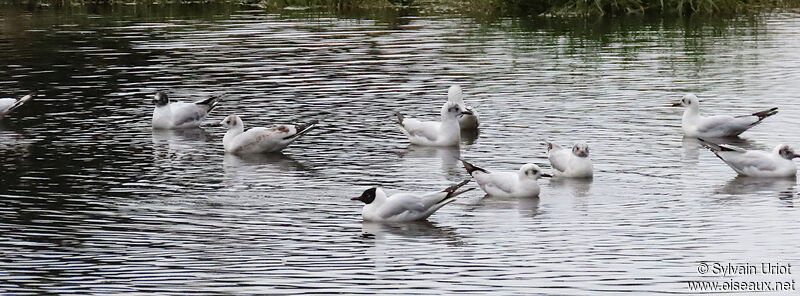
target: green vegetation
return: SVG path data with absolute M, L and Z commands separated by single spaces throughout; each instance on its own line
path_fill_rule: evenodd
M 303 9 L 311 8 L 331 11 L 377 9 L 413 8 L 425 14 L 454 14 L 474 16 L 533 16 L 537 15 L 554 16 L 587 16 L 641 14 L 682 15 L 734 15 L 746 13 L 769 11 L 776 9 L 800 7 L 800 0 L 0 0 L 0 5 L 32 7 L 68 7 L 94 5 L 154 6 L 182 4 L 221 4 L 237 6 L 253 6 L 268 10 Z

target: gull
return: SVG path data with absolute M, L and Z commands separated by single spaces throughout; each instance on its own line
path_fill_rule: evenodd
M 406 118 L 398 112 L 394 112 L 398 120 L 396 123 L 408 138 L 412 144 L 427 146 L 455 146 L 459 145 L 460 139 L 460 129 L 458 121 L 459 116 L 473 114 L 470 112 L 462 109 L 458 104 L 451 102 L 446 102 L 441 109 L 441 122 L 421 121 L 414 119 Z
M 547 145 L 547 156 L 554 171 L 553 175 L 557 177 L 576 178 L 591 178 L 593 175 L 593 168 L 592 163 L 589 157 L 589 148 L 587 144 L 582 142 L 576 143 L 573 147 L 571 151 L 562 147 L 557 144 L 545 141 Z
M 267 128 L 263 127 L 257 127 L 244 131 L 244 125 L 242 120 L 237 114 L 233 114 L 226 117 L 220 124 L 228 129 L 223 138 L 223 143 L 225 151 L 229 153 L 238 154 L 265 153 L 278 152 L 312 129 L 318 122 L 316 119 L 307 124 L 287 125 L 278 125 Z
M 427 219 L 431 215 L 446 204 L 454 201 L 457 196 L 463 193 L 475 189 L 473 188 L 458 191 L 458 189 L 468 183 L 471 180 L 465 180 L 459 183 L 440 191 L 420 195 L 409 193 L 399 193 L 387 196 L 381 188 L 375 187 L 370 188 L 364 191 L 361 196 L 350 199 L 353 200 L 358 200 L 365 203 L 362 209 L 362 214 L 363 220 L 369 221 L 386 222 L 407 222 Z
M 711 138 L 734 137 L 758 124 L 766 118 L 776 114 L 778 108 L 776 107 L 747 115 L 733 116 L 728 115 L 706 116 L 700 115 L 699 108 L 699 101 L 694 94 L 687 94 L 682 97 L 681 101 L 670 106 L 677 107 L 683 106 L 685 109 L 682 119 L 682 128 L 686 136 L 693 137 Z
M 199 127 L 210 111 L 214 109 L 219 102 L 220 97 L 216 96 L 212 96 L 206 99 L 192 103 L 178 102 L 171 102 L 166 93 L 162 91 L 158 91 L 154 96 L 155 107 L 153 112 L 152 123 L 153 128 L 158 129 L 179 129 L 184 128 Z
M 540 189 L 537 180 L 541 177 L 551 177 L 551 175 L 542 173 L 540 167 L 532 163 L 525 164 L 516 172 L 492 172 L 475 166 L 466 161 L 462 160 L 463 165 L 467 171 L 476 181 L 482 190 L 491 196 L 500 197 L 525 198 L 539 197 Z
M 785 144 L 777 145 L 771 152 L 755 150 L 748 150 L 718 145 L 712 142 L 698 138 L 701 142 L 706 147 L 741 176 L 756 177 L 792 177 L 796 176 L 796 165 L 792 160 L 800 156 L 794 152 L 792 148 Z
M 452 85 L 448 91 L 448 102 L 452 102 L 458 104 L 461 109 L 472 113 L 470 114 L 464 114 L 460 115 L 458 119 L 459 125 L 461 129 L 477 129 L 479 125 L 478 115 L 474 108 L 466 105 L 463 100 L 463 93 L 461 87 L 457 85 Z
M 18 100 L 13 98 L 0 98 L 0 118 L 4 117 L 7 114 L 13 111 L 32 99 L 37 93 L 31 93 L 23 97 Z

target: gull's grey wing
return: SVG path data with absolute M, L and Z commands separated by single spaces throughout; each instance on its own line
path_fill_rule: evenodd
M 424 213 L 427 209 L 420 200 L 420 197 L 407 193 L 398 193 L 389 197 L 385 203 L 381 207 L 377 214 L 382 218 L 385 219 L 395 216 L 408 213 Z
M 563 172 L 567 169 L 571 151 L 559 147 L 559 149 L 551 149 L 548 153 L 548 158 L 553 168 L 561 172 Z

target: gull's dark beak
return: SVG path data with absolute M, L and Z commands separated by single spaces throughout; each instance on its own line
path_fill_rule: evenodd
M 548 178 L 554 177 L 550 174 L 544 173 L 540 175 L 542 176 L 540 177 L 550 177 Z
M 682 105 L 682 103 L 680 102 L 676 102 L 678 103 L 675 103 L 667 106 L 670 107 L 681 107 Z
M 463 115 L 473 115 L 475 114 L 471 111 L 469 110 L 465 110 L 460 113 Z
M 800 154 L 793 154 L 792 156 L 793 160 L 795 158 L 800 158 Z
M 359 197 L 356 197 L 349 199 L 355 201 L 357 200 L 360 200 L 361 199 L 360 195 Z

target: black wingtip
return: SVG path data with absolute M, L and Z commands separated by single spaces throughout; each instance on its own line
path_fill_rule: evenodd
M 721 145 L 705 139 L 699 138 L 696 139 L 701 143 L 702 147 L 703 146 L 715 153 L 721 151 L 737 151 L 735 150 Z
M 471 181 L 471 179 L 466 179 L 459 183 L 451 186 L 443 190 L 442 192 L 447 192 L 448 194 L 441 200 L 438 203 L 444 202 L 445 201 L 452 197 L 456 196 L 457 190 Z M 474 188 L 460 192 L 458 194 L 474 189 Z
M 403 126 L 404 117 L 400 112 L 397 111 L 393 113 L 397 118 L 396 124 Z
M 461 160 L 464 167 L 471 176 L 475 171 L 480 171 L 485 173 L 489 173 L 486 170 L 479 167 L 477 167 L 466 161 L 462 159 Z
M 763 120 L 768 117 L 772 116 L 778 113 L 778 109 L 777 107 L 773 107 L 773 108 L 766 110 L 754 113 L 752 115 L 757 117 L 759 118 L 759 122 Z
M 307 123 L 303 124 L 299 124 L 295 125 L 295 128 L 297 132 L 293 135 L 285 137 L 284 139 L 287 139 L 298 138 L 302 136 L 306 133 L 313 129 L 319 122 L 319 120 L 312 120 Z

